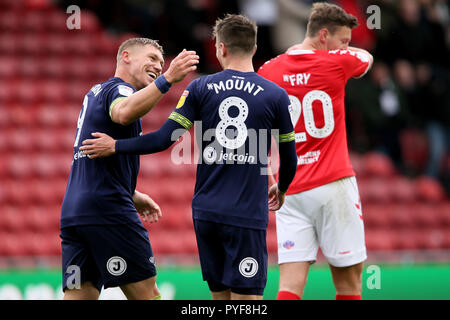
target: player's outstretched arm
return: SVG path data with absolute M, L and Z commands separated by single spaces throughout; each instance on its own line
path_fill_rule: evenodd
M 161 128 L 156 131 L 134 138 L 115 140 L 106 134 L 97 132 L 92 133 L 92 136 L 97 138 L 84 140 L 80 149 L 85 154 L 92 159 L 110 156 L 116 153 L 129 154 L 147 154 L 159 152 L 167 149 L 187 130 L 176 122 L 170 119 L 168 119 Z
M 165 73 L 152 83 L 145 88 L 118 102 L 111 111 L 111 118 L 113 122 L 125 125 L 129 124 L 143 116 L 151 110 L 161 98 L 171 85 L 184 79 L 188 73 L 196 70 L 199 58 L 195 51 L 189 51 L 183 50 L 177 57 L 173 59 Z

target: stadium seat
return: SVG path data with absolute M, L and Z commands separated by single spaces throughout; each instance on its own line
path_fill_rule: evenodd
M 390 226 L 392 217 L 392 213 L 389 206 L 381 204 L 367 204 L 362 208 L 363 218 L 364 224 L 367 229 L 388 229 Z
M 424 168 L 425 168 L 428 156 L 428 142 L 425 133 L 417 129 L 406 129 L 401 132 L 400 137 L 400 141 L 402 157 L 404 165 L 406 169 L 412 172 L 423 172 Z
M 445 191 L 440 183 L 435 179 L 431 177 L 423 176 L 416 179 L 415 184 L 417 197 L 421 200 L 432 203 L 436 203 L 440 201 L 445 199 L 446 195 L 445 196 Z
M 444 248 L 446 249 L 450 249 L 450 228 L 446 227 L 448 228 L 444 229 L 444 234 L 443 232 L 444 238 Z
M 19 16 L 14 14 L 9 13 L 4 11 L 1 15 L 0 20 L 0 29 L 4 31 L 4 33 L 12 34 L 20 30 L 21 26 L 21 22 L 22 22 Z
M 267 241 L 267 247 L 268 253 L 276 254 L 278 249 L 277 235 L 275 230 L 271 230 L 267 232 L 266 243 Z
M 21 27 L 23 31 L 31 33 L 37 33 L 45 31 L 46 25 L 46 19 L 47 19 L 46 15 L 41 12 L 37 11 L 29 11 L 27 12 L 26 12 L 22 20 L 21 21 Z
M 46 247 L 45 249 L 46 255 L 55 256 L 61 256 L 61 245 L 60 230 L 58 229 L 50 232 L 48 232 L 44 234 L 46 243 Z
M 49 205 L 55 203 L 58 199 L 51 185 L 49 186 L 47 182 L 43 180 L 34 179 L 29 181 L 30 187 L 30 196 L 33 202 L 34 203 L 40 205 Z
M 424 228 L 440 227 L 440 209 L 438 204 L 433 206 L 428 204 L 416 204 L 411 206 L 410 207 L 410 211 L 414 219 L 414 221 L 417 227 Z
M 46 242 L 44 234 L 39 233 L 30 231 L 29 231 L 22 233 L 20 240 L 24 242 L 25 252 L 26 255 L 41 256 L 46 255 L 47 252 L 46 247 L 47 243 Z
M 0 51 L 3 55 L 0 55 L 1 60 L 0 65 L 0 80 L 2 80 L 0 88 L 3 87 L 3 88 L 7 87 L 11 80 L 13 80 L 15 75 L 17 77 L 17 70 L 20 65 L 19 60 L 15 57 L 9 55 L 5 55 L 5 51 L 3 49 L 1 43 L 0 46 Z M 0 36 L 0 43 L 3 41 L 1 34 Z M 0 99 L 4 99 L 3 95 L 4 94 L 0 95 Z M 11 93 L 9 89 L 8 91 L 9 95 Z
M 413 181 L 405 177 L 398 176 L 387 183 L 386 187 L 390 189 L 392 200 L 396 203 L 410 203 L 416 200 L 415 193 L 415 187 Z
M 7 199 L 8 203 L 18 206 L 28 205 L 32 200 L 31 192 L 32 186 L 29 182 L 29 179 L 22 180 L 2 181 L 5 185 L 8 193 L 8 197 Z M 26 181 L 28 183 L 23 183 Z
M 355 152 L 351 152 L 351 150 L 349 153 L 350 161 L 355 172 L 357 177 L 359 178 L 363 178 L 366 177 L 365 164 L 362 156 L 359 154 Z
M 160 254 L 175 254 L 180 252 L 180 246 L 182 245 L 182 241 L 180 241 L 181 237 L 180 237 L 178 232 L 168 231 L 162 232 L 150 232 L 149 235 L 153 250 L 156 256 Z
M 53 33 L 58 32 L 62 35 L 66 34 L 70 31 L 66 28 L 66 21 L 68 17 L 64 12 L 57 10 L 59 11 L 54 10 L 56 11 L 52 11 L 46 15 L 46 19 L 47 23 L 46 24 L 48 29 L 52 31 Z
M 446 246 L 445 240 L 446 242 L 445 234 L 446 230 L 438 229 L 425 229 L 419 231 L 421 232 L 417 235 L 419 239 L 417 248 L 420 249 L 444 249 Z
M 72 79 L 82 80 L 85 81 L 91 78 L 91 73 L 93 73 L 93 69 L 97 66 L 91 66 L 83 56 L 75 55 L 73 57 L 66 62 L 67 63 L 66 68 L 67 76 Z M 83 88 L 87 87 L 84 84 Z M 77 98 L 80 99 L 80 97 Z
M 395 172 L 395 167 L 393 164 L 391 159 L 386 155 L 382 153 L 378 152 L 367 152 L 363 157 L 365 171 L 369 176 L 378 177 L 388 177 L 392 176 Z
M 386 180 L 379 178 L 371 178 L 369 179 L 363 179 L 358 182 L 359 186 L 359 190 L 361 198 L 362 204 L 371 203 L 375 203 L 379 204 L 386 203 L 391 201 L 391 194 L 389 190 L 386 185 Z
M 69 51 L 68 52 L 67 41 L 65 35 L 61 34 L 49 34 L 49 35 L 45 43 L 42 44 L 44 52 L 52 56 L 60 57 L 66 55 Z
M 59 126 L 63 122 L 60 115 L 62 114 L 56 106 L 52 104 L 45 104 L 41 106 L 40 106 L 36 113 L 36 120 L 38 125 L 42 128 L 52 129 L 55 127 Z
M 420 245 L 421 238 L 421 234 L 414 229 L 411 229 L 407 230 L 399 230 L 392 233 L 394 237 L 393 243 L 394 245 L 394 249 L 401 250 L 413 250 L 417 249 Z
M 390 219 L 390 226 L 394 228 L 395 229 L 404 229 L 408 230 L 408 229 L 413 227 L 415 224 L 413 213 L 414 212 L 411 212 L 410 208 L 411 207 L 406 204 L 395 204 L 397 205 L 392 205 L 389 209 L 390 214 L 391 212 Z
M 23 207 L 22 214 L 25 218 L 26 228 L 31 231 L 43 233 L 47 231 L 52 229 L 49 220 L 52 218 L 50 214 L 47 214 L 47 210 L 43 207 L 41 207 L 32 205 L 27 207 Z
M 20 45 L 18 49 L 19 49 L 19 53 L 24 55 L 25 56 L 35 56 L 33 57 L 39 56 L 45 52 L 41 42 L 40 41 L 39 37 L 36 37 L 34 33 L 24 33 L 19 43 Z
M 85 94 L 87 94 L 93 84 L 91 83 L 86 83 L 85 81 L 81 81 L 77 80 L 71 81 L 68 86 L 66 92 L 67 96 L 64 98 L 69 99 L 70 102 L 75 103 L 79 103 L 81 108 Z
M 374 250 L 375 251 L 386 251 L 393 250 L 395 245 L 392 232 L 383 230 L 366 230 L 365 235 L 366 247 L 368 251 Z
M 43 81 L 39 89 L 42 90 L 42 97 L 43 101 L 56 105 L 59 105 L 66 102 L 67 96 L 68 87 L 65 82 L 59 81 L 55 79 L 48 79 Z
M 78 56 L 86 61 L 94 52 L 93 46 L 96 44 L 92 43 L 90 36 L 87 30 L 84 30 L 84 21 L 83 24 L 83 31 L 76 31 L 71 35 L 70 39 L 67 43 L 72 56 Z
M 27 250 L 24 242 L 20 233 L 12 232 L 7 232 L 0 235 L 1 240 L 0 243 L 0 251 L 2 254 L 2 256 L 23 256 L 27 255 Z
M 59 57 L 48 57 L 46 58 L 42 58 L 44 59 L 39 62 L 40 63 L 42 72 L 42 76 L 47 78 L 54 79 L 65 79 L 68 75 L 68 68 L 67 63 L 69 62 Z
M 192 217 L 191 210 L 188 206 L 172 205 L 168 203 L 160 206 L 162 211 L 163 216 L 160 221 L 161 225 L 165 228 L 177 230 L 183 230 L 188 229 L 192 227 Z
M 7 231 L 14 232 L 19 232 L 26 229 L 26 225 L 25 221 L 26 219 L 20 207 L 16 205 L 14 206 L 8 205 L 10 206 L 3 207 L 1 215 L 2 229 Z
M 16 132 L 24 133 L 28 134 L 30 128 L 34 126 L 35 118 L 35 111 L 32 104 L 29 108 L 24 108 L 23 104 L 22 106 L 17 105 L 9 109 L 10 115 L 9 114 L 10 125 L 16 127 L 17 131 Z M 23 141 L 27 143 L 27 141 Z
M 450 201 L 443 202 L 440 206 L 441 211 L 439 215 L 441 222 L 442 225 L 445 226 L 450 226 Z
M 7 164 L 8 175 L 13 178 L 20 180 L 30 178 L 33 173 L 33 164 L 30 159 L 26 154 L 17 154 L 10 157 Z

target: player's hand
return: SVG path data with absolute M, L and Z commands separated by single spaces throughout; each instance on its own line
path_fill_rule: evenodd
M 269 196 L 268 206 L 269 204 L 269 210 L 271 211 L 275 211 L 279 210 L 282 206 L 284 202 L 285 198 L 285 193 L 280 191 L 278 188 L 278 184 L 276 183 L 270 187 L 268 194 Z
M 140 192 L 136 190 L 133 196 L 134 205 L 140 216 L 142 217 L 143 221 L 147 221 L 151 223 L 157 222 L 162 216 L 161 210 L 158 204 L 146 194 Z
M 95 132 L 91 135 L 97 139 L 87 139 L 82 142 L 82 147 L 79 149 L 91 159 L 109 156 L 115 154 L 115 145 L 116 141 L 112 138 L 106 134 L 97 132 Z
M 188 51 L 184 48 L 183 51 L 178 54 L 171 62 L 169 66 L 164 75 L 167 81 L 172 84 L 183 80 L 188 73 L 196 70 L 198 66 L 196 66 L 199 62 L 199 57 L 195 51 Z

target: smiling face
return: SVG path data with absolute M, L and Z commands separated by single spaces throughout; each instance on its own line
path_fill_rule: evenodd
M 134 45 L 123 52 L 122 60 L 126 63 L 129 73 L 132 79 L 131 82 L 136 89 L 139 90 L 149 85 L 161 74 L 164 63 L 163 55 L 159 49 L 152 45 L 148 44 L 149 45 Z

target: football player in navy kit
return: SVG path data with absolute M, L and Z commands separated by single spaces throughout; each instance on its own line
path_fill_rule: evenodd
M 138 213 L 151 222 L 156 222 L 161 215 L 159 206 L 147 195 L 135 190 L 137 177 L 139 170 L 139 155 L 118 155 L 104 159 L 91 159 L 80 151 L 81 141 L 89 137 L 92 131 L 104 131 L 117 139 L 136 137 L 142 134 L 141 117 L 151 110 L 173 83 L 179 82 L 190 72 L 195 70 L 199 59 L 195 52 L 183 50 L 171 63 L 167 71 L 161 75 L 164 61 L 162 48 L 157 41 L 145 38 L 133 38 L 126 41 L 118 48 L 116 74 L 107 81 L 96 85 L 85 95 L 77 125 L 72 166 L 61 211 L 62 266 L 64 299 L 98 299 L 102 287 L 106 288 L 119 286 L 128 299 L 154 299 L 160 296 L 156 283 L 156 270 L 148 233 L 139 218 Z M 80 279 L 79 283 L 75 283 L 72 279 Z
M 266 234 L 268 219 L 268 177 L 262 173 L 267 167 L 267 157 L 273 130 L 278 130 L 280 161 L 279 182 L 271 187 L 271 208 L 277 209 L 282 205 L 285 193 L 295 174 L 297 161 L 294 138 L 294 133 L 289 111 L 289 99 L 285 90 L 255 73 L 252 61 L 256 48 L 257 25 L 247 17 L 240 15 L 228 15 L 223 19 L 218 19 L 214 28 L 214 35 L 216 39 L 216 55 L 224 71 L 193 80 L 185 90 L 176 108 L 162 127 L 155 132 L 136 138 L 121 140 L 113 139 L 103 133 L 92 133 L 97 138 L 83 141 L 82 151 L 94 158 L 117 154 L 126 155 L 151 153 L 164 150 L 174 143 L 172 133 L 177 129 L 183 133 L 192 127 L 195 121 L 201 121 L 201 132 L 195 132 L 205 137 L 206 132 L 213 132 L 214 138 L 200 146 L 202 161 L 198 164 L 194 198 L 192 203 L 194 223 L 203 278 L 208 283 L 213 299 L 262 299 L 267 279 L 267 257 Z M 260 145 L 265 145 L 268 149 L 259 151 Z M 252 141 L 251 136 L 256 136 L 259 141 Z

